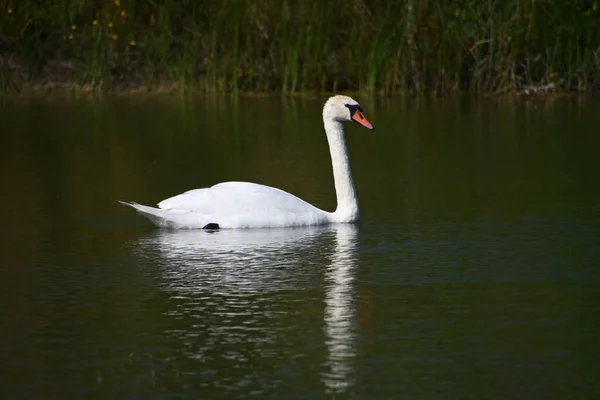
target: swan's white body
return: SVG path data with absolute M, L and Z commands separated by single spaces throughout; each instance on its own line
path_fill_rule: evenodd
M 358 202 L 350 168 L 342 122 L 353 120 L 372 130 L 372 125 L 363 117 L 362 110 L 356 101 L 346 96 L 333 96 L 326 102 L 323 111 L 323 119 L 331 154 L 338 209 L 332 213 L 321 210 L 291 194 L 276 188 L 247 182 L 231 182 L 221 183 L 209 188 L 195 189 L 162 201 L 156 208 L 133 203 L 121 202 L 134 208 L 160 227 L 184 229 L 215 228 L 256 228 L 300 226 L 355 222 L 359 216 Z

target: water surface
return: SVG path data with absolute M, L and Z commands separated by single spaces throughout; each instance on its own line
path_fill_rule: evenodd
M 436 101 L 409 99 L 359 99 L 376 130 L 374 134 L 353 124 L 347 126 L 347 140 L 361 208 L 361 221 L 354 225 L 285 229 L 207 232 L 159 230 L 116 201 L 120 199 L 152 204 L 186 190 L 230 180 L 245 180 L 276 186 L 330 211 L 336 208 L 330 161 L 320 115 L 323 98 L 186 98 L 161 96 L 146 98 L 65 99 L 5 98 L 0 101 L 0 146 L 2 201 L 0 209 L 0 302 L 0 366 L 2 398 L 245 398 L 268 399 L 346 398 L 361 399 L 428 398 L 598 398 L 599 390 L 600 274 L 599 102 L 594 99 L 459 99 Z

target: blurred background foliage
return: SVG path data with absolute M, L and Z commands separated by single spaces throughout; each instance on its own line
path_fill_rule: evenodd
M 521 90 L 531 87 L 550 87 L 560 90 L 597 90 L 600 86 L 600 0 L 561 1 L 557 0 L 401 0 L 334 0 L 328 1 L 306 0 L 153 0 L 147 1 L 113 0 L 3 0 L 0 4 L 0 90 L 24 90 L 29 87 L 73 86 L 90 90 L 133 90 L 142 88 L 217 91 L 293 92 L 355 90 L 383 93 L 411 92 L 442 93 L 462 91 L 500 91 Z

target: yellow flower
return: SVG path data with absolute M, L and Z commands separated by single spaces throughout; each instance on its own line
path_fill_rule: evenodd
M 13 12 L 13 8 L 8 8 L 7 13 L 8 11 L 8 13 L 10 16 Z
M 92 25 L 98 25 L 98 20 L 93 20 Z
M 113 27 L 113 23 L 111 21 L 108 25 L 109 28 L 112 28 Z
M 68 38 L 70 39 L 68 40 L 71 40 L 75 37 L 74 36 L 73 34 L 69 34 Z
M 77 28 L 77 27 L 74 23 L 71 27 L 72 30 L 76 30 Z
M 119 7 L 120 5 L 120 1 L 119 0 L 115 0 L 114 3 L 116 7 Z
M 121 11 L 120 15 L 122 16 L 120 17 L 124 17 L 122 18 L 126 17 L 126 11 L 122 10 L 124 11 Z
M 136 44 L 135 40 L 131 40 L 130 43 L 131 46 L 136 46 Z
M 113 40 L 117 40 L 118 39 L 118 35 L 117 34 L 113 34 L 112 37 Z
M 28 18 L 28 22 L 31 23 L 32 23 L 32 18 Z

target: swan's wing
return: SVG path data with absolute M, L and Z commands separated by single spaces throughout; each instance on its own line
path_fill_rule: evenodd
M 209 188 L 194 189 L 159 202 L 158 207 L 162 209 L 195 211 L 204 214 L 212 214 L 221 210 L 236 210 L 244 209 L 251 211 L 264 206 L 271 208 L 288 209 L 306 205 L 310 205 L 297 197 L 279 189 L 263 185 L 244 182 L 225 182 Z
M 159 208 L 165 210 L 185 210 L 208 216 L 207 221 L 218 224 L 222 227 L 247 227 L 307 225 L 318 224 L 327 222 L 326 213 L 295 196 L 279 189 L 258 184 L 243 182 L 226 182 L 207 188 L 191 190 L 158 203 Z

